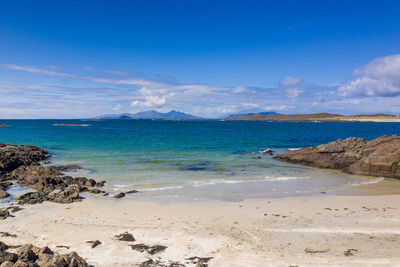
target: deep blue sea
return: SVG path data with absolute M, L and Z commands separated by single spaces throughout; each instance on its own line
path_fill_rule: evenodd
M 142 192 L 137 198 L 175 198 L 240 200 L 247 198 L 310 195 L 325 191 L 334 192 L 364 184 L 380 182 L 381 178 L 346 175 L 339 172 L 319 170 L 281 162 L 256 152 L 268 148 L 274 150 L 276 154 L 303 147 L 312 146 L 353 136 L 362 137 L 368 140 L 384 135 L 400 134 L 400 123 L 389 123 L 345 122 L 341 123 L 293 122 L 207 121 L 107 120 L 102 121 L 84 120 L 0 120 L 0 124 L 7 124 L 12 127 L 0 127 L 0 142 L 14 144 L 29 144 L 47 148 L 53 156 L 50 160 L 55 164 L 76 163 L 84 167 L 83 171 L 75 174 L 106 180 L 113 190 L 126 190 L 134 187 Z M 55 124 L 85 124 L 85 126 L 55 126 Z

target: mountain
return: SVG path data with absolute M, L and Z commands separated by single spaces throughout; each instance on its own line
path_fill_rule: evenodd
M 273 111 L 270 112 L 263 112 L 251 113 L 237 114 L 233 114 L 227 117 L 228 118 L 234 118 L 238 117 L 249 116 L 258 114 L 265 115 L 281 115 Z
M 148 111 L 140 112 L 133 114 L 129 113 L 115 114 L 108 114 L 97 117 L 94 119 L 200 119 L 202 118 L 198 117 L 178 111 L 172 110 L 170 112 L 164 113 L 158 112 L 155 110 L 150 110 Z

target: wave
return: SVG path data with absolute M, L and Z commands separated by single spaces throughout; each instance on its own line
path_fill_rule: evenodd
M 287 150 L 292 151 L 300 150 L 302 148 L 290 148 Z
M 251 179 L 229 180 L 222 179 L 206 180 L 199 180 L 191 181 L 184 185 L 174 185 L 170 186 L 158 187 L 154 183 L 154 187 L 149 187 L 153 185 L 140 184 L 142 185 L 134 184 L 121 184 L 111 185 L 117 190 L 122 190 L 126 188 L 134 188 L 140 191 L 146 192 L 156 191 L 160 191 L 176 189 L 181 189 L 185 187 L 200 187 L 213 185 L 224 184 L 236 184 L 245 183 L 266 182 L 287 181 L 291 180 L 295 180 L 308 179 L 308 177 L 283 176 L 276 176 L 278 177 L 270 176 L 266 176 L 265 178 L 259 179 Z M 142 188 L 147 187 L 149 188 Z
M 359 186 L 363 185 L 374 184 L 384 181 L 384 178 L 382 177 L 381 177 L 367 181 L 358 183 L 349 183 L 350 185 L 355 186 Z

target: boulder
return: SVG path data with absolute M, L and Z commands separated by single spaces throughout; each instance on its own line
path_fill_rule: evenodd
M 2 220 L 6 219 L 6 218 L 11 216 L 8 210 L 6 209 L 0 209 L 0 220 Z
M 314 147 L 310 147 L 288 152 L 288 153 L 274 157 L 277 159 L 318 168 L 333 169 L 341 170 L 347 173 L 360 175 L 379 176 L 395 178 L 400 178 L 400 136 L 394 135 L 392 136 L 383 136 L 370 141 L 364 141 L 364 139 L 352 137 L 344 140 L 339 140 Z

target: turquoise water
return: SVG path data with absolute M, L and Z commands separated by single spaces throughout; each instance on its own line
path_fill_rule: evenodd
M 129 188 L 135 188 L 144 192 L 137 198 L 172 198 L 189 197 L 193 199 L 217 199 L 240 200 L 245 198 L 291 196 L 315 194 L 321 191 L 335 191 L 365 183 L 375 183 L 383 179 L 347 175 L 337 172 L 317 170 L 274 160 L 270 156 L 262 155 L 256 152 L 269 148 L 274 150 L 276 154 L 287 152 L 291 149 L 316 145 L 352 136 L 363 137 L 369 140 L 384 135 L 400 134 L 400 123 L 368 123 L 346 122 L 342 123 L 286 122 L 194 121 L 109 120 L 101 121 L 62 120 L 1 120 L 12 127 L 0 127 L 0 142 L 6 143 L 35 145 L 48 149 L 53 156 L 51 160 L 54 164 L 77 163 L 84 167 L 83 175 L 100 179 L 105 179 L 113 190 L 125 190 Z M 87 126 L 53 126 L 60 123 L 65 124 L 87 124 Z

